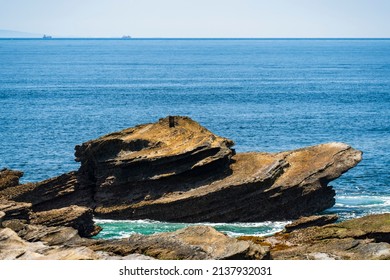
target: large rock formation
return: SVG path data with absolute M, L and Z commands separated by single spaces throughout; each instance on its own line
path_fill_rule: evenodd
M 295 230 L 289 233 L 279 233 L 273 236 L 264 238 L 260 237 L 241 237 L 238 239 L 255 242 L 260 245 L 270 247 L 272 259 L 299 259 L 303 260 L 310 259 L 359 259 L 363 260 L 374 259 L 390 259 L 390 213 L 384 214 L 372 215 L 339 223 L 322 226 L 316 226 Z
M 286 152 L 274 153 L 249 153 L 235 154 L 231 140 L 217 136 L 187 117 L 168 117 L 155 123 L 142 125 L 104 136 L 76 147 L 76 160 L 82 162 L 79 171 L 65 174 L 39 183 L 11 186 L 0 190 L 0 197 L 11 200 L 31 203 L 33 211 L 45 211 L 73 205 L 84 206 L 93 209 L 95 217 L 119 219 L 151 219 L 165 221 L 196 222 L 241 222 L 293 219 L 319 212 L 333 206 L 335 192 L 328 183 L 356 165 L 361 159 L 362 153 L 343 143 L 329 143 Z
M 361 152 L 341 143 L 330 143 L 282 153 L 246 153 L 234 155 L 233 142 L 227 139 L 216 136 L 189 118 L 181 117 L 174 117 L 174 126 L 170 126 L 168 117 L 156 123 L 144 125 L 110 134 L 76 147 L 76 156 L 81 165 L 78 177 L 94 187 L 95 216 L 114 219 L 151 219 L 169 221 L 197 222 L 206 221 L 214 222 L 255 221 L 290 219 L 318 212 L 333 206 L 335 193 L 328 183 L 356 165 L 361 159 Z

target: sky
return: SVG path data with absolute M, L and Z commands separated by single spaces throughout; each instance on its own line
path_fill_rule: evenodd
M 302 37 L 306 38 L 331 37 L 351 37 L 368 38 L 377 37 L 386 38 L 390 37 L 390 0 L 233 0 L 75 0 L 0 0 L 0 29 L 20 31 L 41 34 L 47 34 L 59 37 L 114 37 L 129 35 L 136 38 L 144 37 L 183 38 L 187 37 L 220 38 L 267 38 L 271 37 L 276 38 Z

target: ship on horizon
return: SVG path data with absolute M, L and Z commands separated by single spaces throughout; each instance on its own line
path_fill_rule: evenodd
M 43 39 L 52 39 L 52 36 L 44 34 L 42 38 Z

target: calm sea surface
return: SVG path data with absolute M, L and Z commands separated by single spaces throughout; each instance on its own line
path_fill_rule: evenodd
M 333 141 L 345 142 L 364 152 L 364 159 L 358 166 L 331 183 L 337 191 L 336 206 L 326 212 L 337 213 L 344 219 L 372 213 L 390 212 L 390 40 L 114 40 L 0 40 L 0 166 L 25 171 L 23 182 L 42 180 L 79 168 L 74 159 L 74 146 L 107 133 L 146 122 L 153 122 L 168 115 L 188 115 L 215 133 L 235 140 L 237 151 L 264 151 L 273 152 Z M 129 235 L 134 232 L 149 233 L 172 230 L 186 226 L 186 224 L 172 224 L 153 221 L 115 221 L 100 220 L 104 230 L 99 236 L 109 238 Z M 214 224 L 216 228 L 234 235 L 247 234 L 269 234 L 283 227 L 282 223 Z

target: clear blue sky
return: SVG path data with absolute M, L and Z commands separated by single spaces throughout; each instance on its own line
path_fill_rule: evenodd
M 77 0 L 0 0 L 0 29 L 6 29 L 58 36 L 97 37 L 115 37 L 125 35 L 130 35 L 134 37 L 390 37 L 390 0 L 234 0 Z

